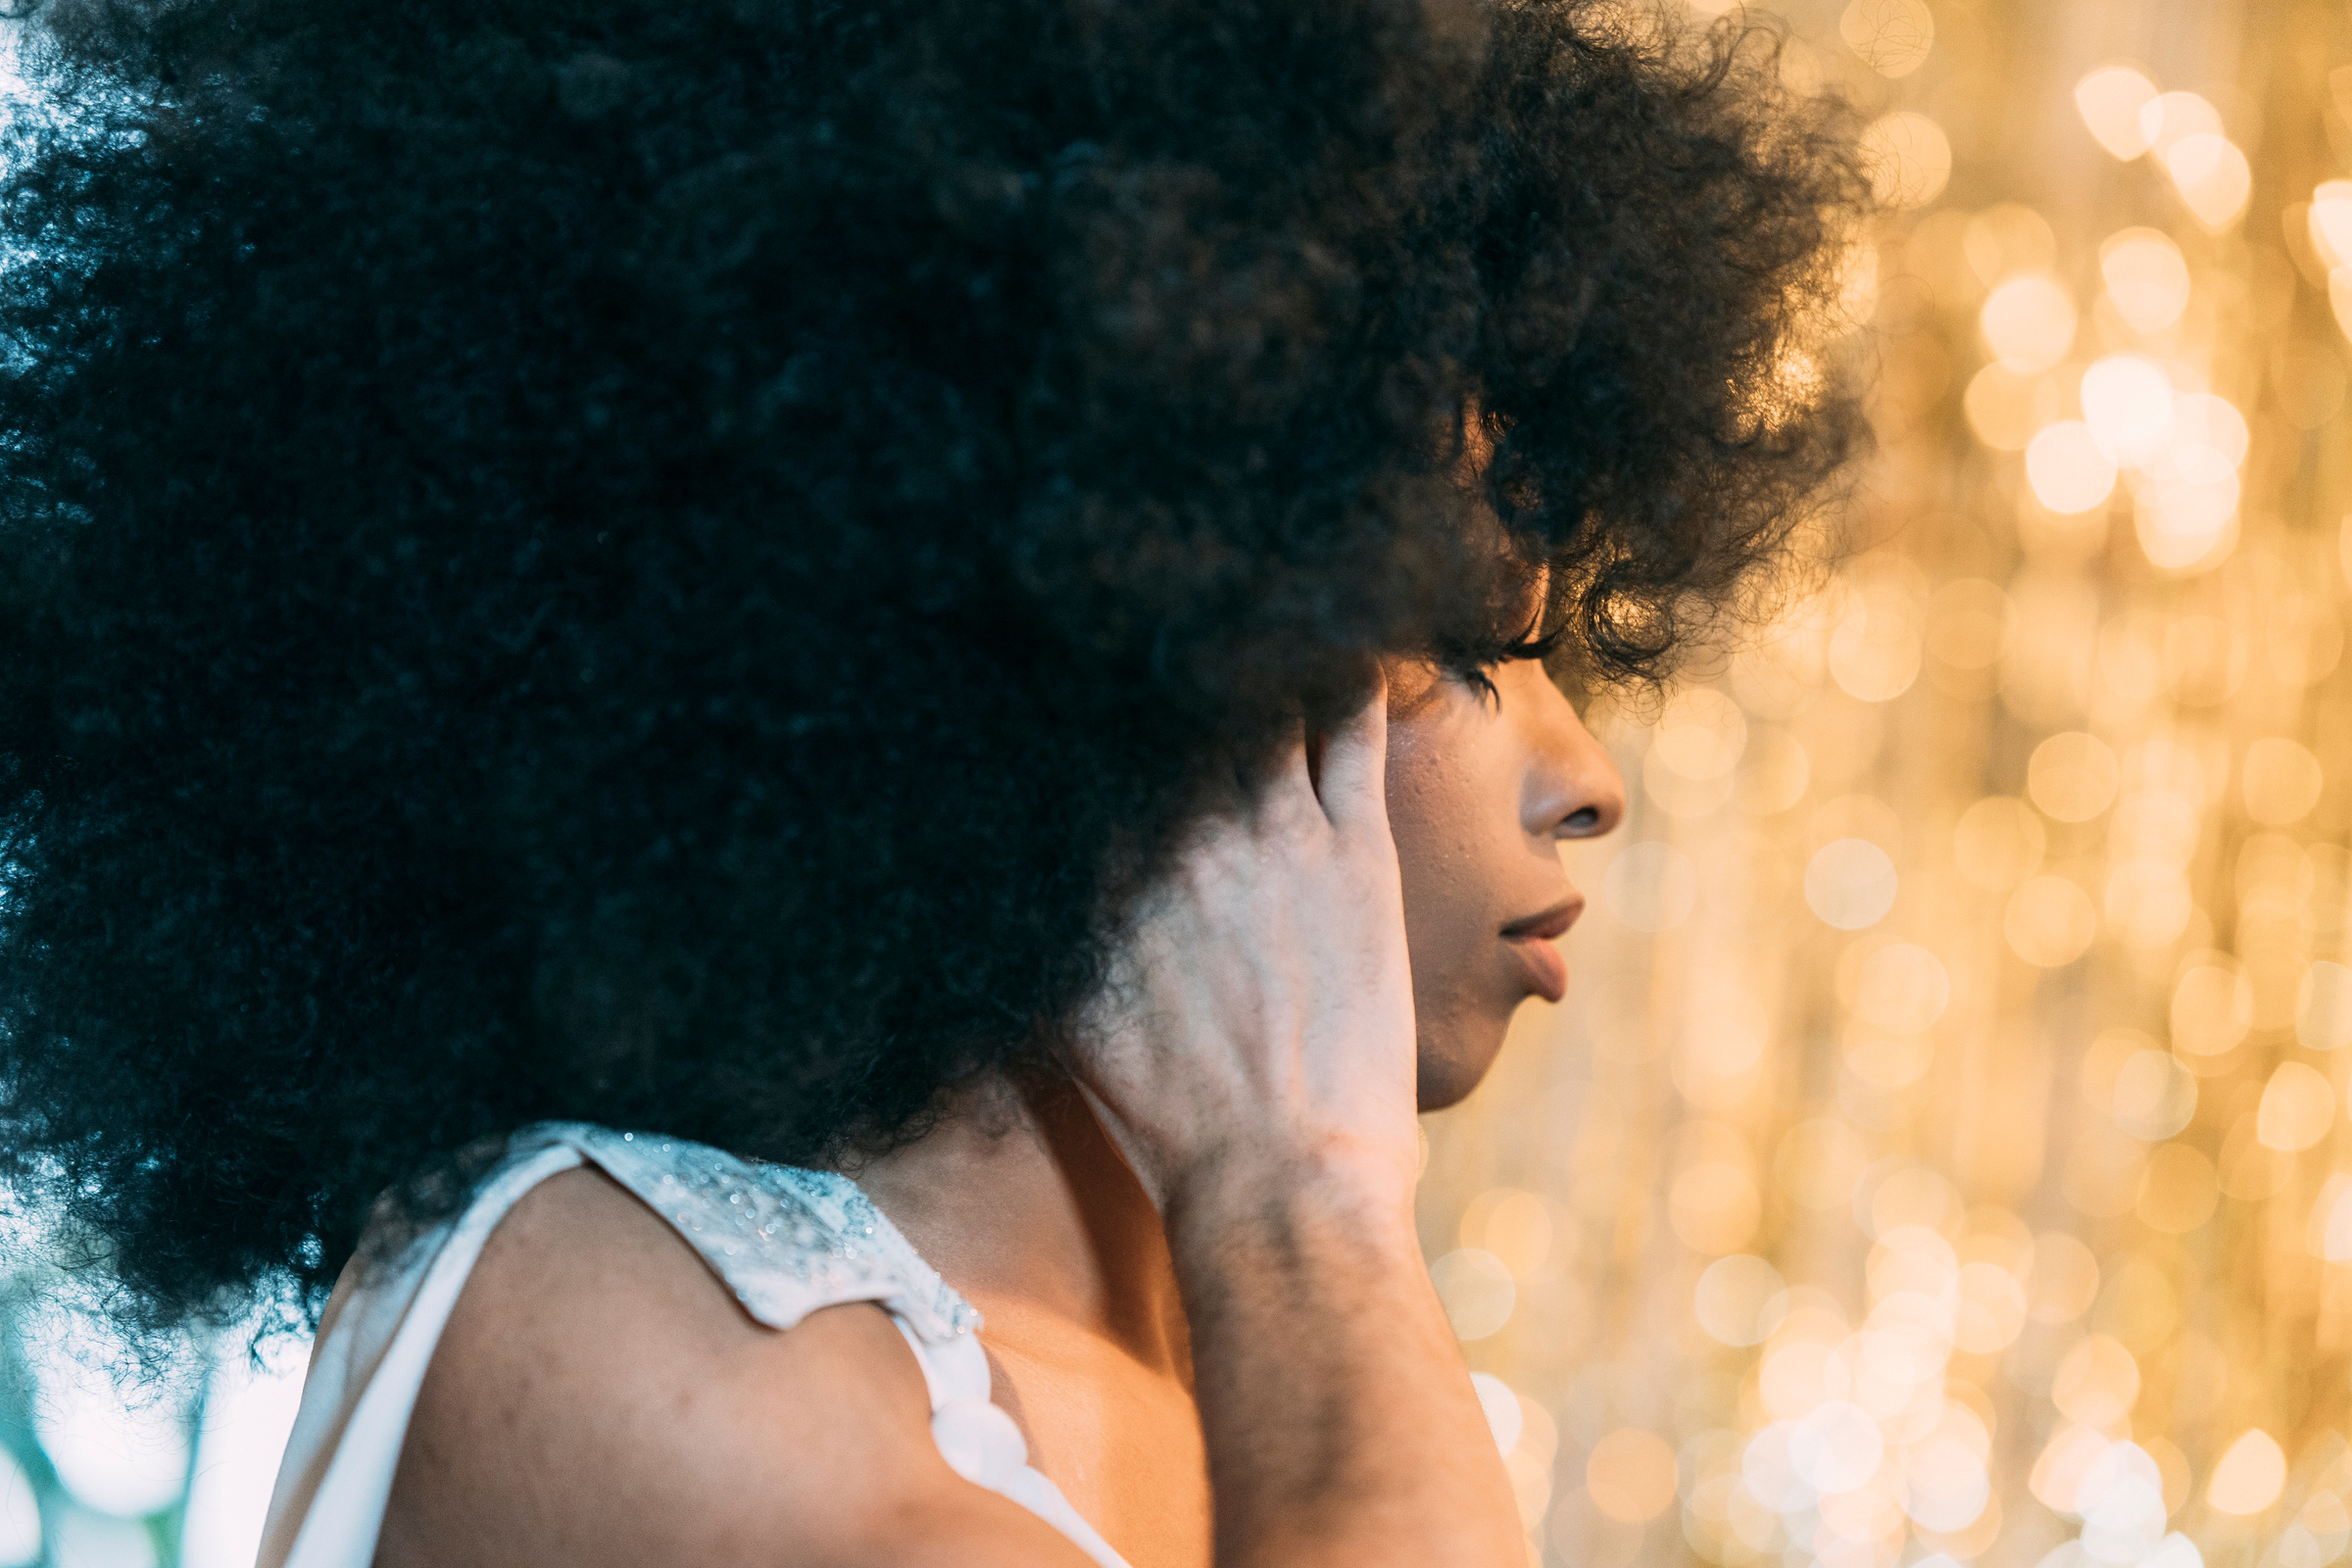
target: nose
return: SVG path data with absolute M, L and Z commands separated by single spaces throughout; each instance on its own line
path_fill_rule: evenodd
M 1555 840 L 1582 839 L 1604 835 L 1619 825 L 1625 813 L 1625 785 L 1616 765 L 1584 723 L 1571 703 L 1537 662 L 1530 661 L 1507 666 L 1517 690 L 1501 690 L 1503 713 L 1518 717 L 1528 751 L 1522 797 L 1522 824 L 1532 837 Z

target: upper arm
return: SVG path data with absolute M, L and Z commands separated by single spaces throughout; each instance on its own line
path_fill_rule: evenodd
M 1026 1509 L 955 1474 L 932 1443 L 925 1382 L 908 1347 L 879 1306 L 827 1308 L 782 1334 L 753 1321 L 667 1225 L 602 1173 L 581 1169 L 553 1178 L 522 1200 L 493 1234 L 451 1316 L 427 1372 L 402 1452 L 376 1561 L 383 1568 L 547 1568 L 661 1562 L 691 1568 L 956 1564 L 1089 1568 L 1085 1554 Z

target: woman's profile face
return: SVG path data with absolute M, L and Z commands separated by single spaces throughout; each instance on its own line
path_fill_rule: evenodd
M 1511 1014 L 1532 995 L 1557 1002 L 1567 986 L 1566 964 L 1553 941 L 1577 918 L 1586 901 L 1569 880 L 1556 850 L 1560 841 L 1608 833 L 1624 813 L 1623 785 L 1615 767 L 1539 662 L 1519 660 L 1491 669 L 1492 694 L 1426 664 L 1391 664 L 1386 795 L 1400 871 L 1418 1031 L 1418 1099 L 1423 1111 L 1452 1105 L 1475 1089 L 1499 1052 Z

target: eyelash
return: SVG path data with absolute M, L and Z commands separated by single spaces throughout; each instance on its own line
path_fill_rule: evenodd
M 1492 665 L 1467 665 L 1452 671 L 1453 675 L 1483 703 L 1499 707 L 1499 692 L 1488 672 Z

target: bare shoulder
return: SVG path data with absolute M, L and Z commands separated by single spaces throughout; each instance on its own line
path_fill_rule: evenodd
M 958 1478 L 936 1452 L 921 1368 L 879 1306 L 827 1308 L 781 1334 L 753 1321 L 661 1218 L 603 1174 L 584 1168 L 553 1177 L 521 1200 L 493 1234 L 456 1307 L 427 1373 L 401 1457 L 377 1559 L 380 1568 L 673 1563 L 683 1568 L 1022 1563 L 1085 1568 L 1084 1554 L 1022 1507 Z

